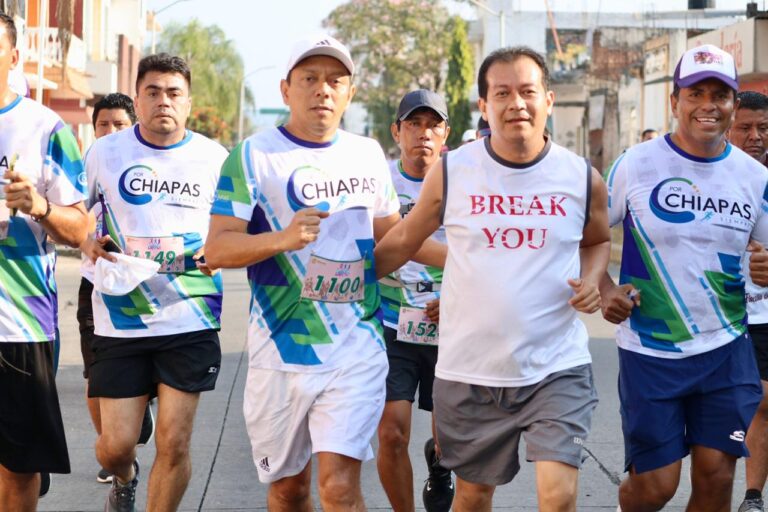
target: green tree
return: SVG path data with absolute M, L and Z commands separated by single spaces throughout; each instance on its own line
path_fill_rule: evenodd
M 439 0 L 351 0 L 336 8 L 324 21 L 324 26 L 332 30 L 334 34 L 350 48 L 357 68 L 355 82 L 358 88 L 356 99 L 364 104 L 373 120 L 373 135 L 387 149 L 394 145 L 388 128 L 394 119 L 398 103 L 404 94 L 415 88 L 423 88 L 441 92 L 444 80 L 443 76 L 451 35 L 449 29 L 451 19 L 447 10 Z
M 455 17 L 452 21 L 451 41 L 448 59 L 448 69 L 445 88 L 451 127 L 451 133 L 448 140 L 448 146 L 453 147 L 459 146 L 463 132 L 471 127 L 471 113 L 469 97 L 470 90 L 474 80 L 474 62 L 472 50 L 467 37 L 467 23 L 459 17 Z
M 168 25 L 164 30 L 157 45 L 158 51 L 180 56 L 186 60 L 191 70 L 192 80 L 191 94 L 192 98 L 192 110 L 188 123 L 189 128 L 217 140 L 228 147 L 237 143 L 236 137 L 239 109 L 240 88 L 244 74 L 243 61 L 232 40 L 228 39 L 222 29 L 216 25 L 204 26 L 196 18 L 184 25 L 173 23 Z M 247 87 L 244 108 L 253 107 L 253 95 Z M 246 134 L 250 131 L 246 125 Z

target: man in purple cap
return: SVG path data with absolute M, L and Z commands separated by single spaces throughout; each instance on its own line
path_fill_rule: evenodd
M 749 271 L 753 281 L 762 286 L 768 285 L 764 245 L 768 239 L 768 217 L 765 213 L 768 171 L 751 157 L 729 143 L 724 135 L 734 119 L 738 83 L 733 57 L 715 46 L 705 45 L 684 52 L 675 72 L 671 106 L 678 125 L 674 132 L 630 148 L 615 163 L 607 176 L 610 224 L 624 224 L 624 242 L 619 286 L 606 273 L 600 286 L 604 318 L 619 325 L 616 336 L 619 349 L 619 389 L 625 449 L 625 469 L 630 473 L 619 489 L 620 508 L 625 512 L 659 510 L 674 496 L 679 483 L 682 459 L 690 453 L 692 491 L 687 510 L 729 511 L 736 459 L 748 455 L 745 434 L 763 393 L 748 332 L 744 292 L 744 275 Z M 749 270 L 741 259 L 750 250 Z

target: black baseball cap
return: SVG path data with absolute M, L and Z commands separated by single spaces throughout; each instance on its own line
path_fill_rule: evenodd
M 438 94 L 432 91 L 424 89 L 419 89 L 408 93 L 402 98 L 397 111 L 397 121 L 403 121 L 418 108 L 429 108 L 438 114 L 444 121 L 448 121 L 447 106 L 445 100 Z

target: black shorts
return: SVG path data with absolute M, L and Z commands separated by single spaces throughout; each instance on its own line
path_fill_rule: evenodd
M 768 381 L 768 324 L 752 324 L 748 326 L 748 331 L 752 340 L 752 345 L 754 350 L 760 376 L 761 380 Z
M 414 403 L 417 387 L 419 391 L 418 407 L 429 412 L 433 410 L 432 393 L 438 346 L 420 345 L 396 340 L 397 330 L 384 326 L 384 338 L 386 343 L 389 366 L 389 370 L 386 381 L 386 401 L 407 400 Z
M 178 334 L 136 338 L 118 338 L 95 335 L 93 342 L 95 360 L 90 369 L 88 397 L 127 398 L 154 394 L 157 384 L 161 383 L 181 391 L 195 393 L 214 389 L 221 362 L 221 353 L 218 335 L 216 330 L 204 330 Z
M 17 343 L 13 342 L 0 342 L 0 464 L 9 470 L 18 473 L 48 472 L 53 473 L 70 473 L 70 465 L 55 380 L 54 363 L 54 342 Z
M 83 372 L 84 378 L 88 379 L 89 375 L 89 369 L 94 361 L 94 353 L 92 347 L 94 332 L 94 325 L 92 301 L 91 302 L 93 287 L 92 283 L 83 277 L 81 281 L 78 293 L 78 306 L 76 316 L 78 321 L 80 336 L 80 344 L 84 367 Z

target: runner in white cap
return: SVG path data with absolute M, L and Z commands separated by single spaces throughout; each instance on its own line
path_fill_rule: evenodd
M 708 44 L 685 51 L 675 71 L 671 107 L 678 124 L 674 132 L 634 146 L 617 159 L 608 176 L 610 223 L 623 223 L 624 235 L 619 287 L 606 274 L 601 283 L 603 316 L 618 325 L 616 337 L 619 348 L 619 391 L 625 448 L 625 468 L 629 474 L 619 487 L 620 508 L 625 512 L 660 510 L 675 495 L 681 475 L 682 459 L 690 453 L 692 492 L 687 510 L 730 511 L 736 457 L 746 456 L 745 435 L 762 395 L 760 378 L 748 333 L 743 276 L 748 270 L 741 262 L 750 242 L 752 279 L 761 285 L 768 284 L 766 269 L 767 252 L 756 242 L 768 243 L 768 218 L 765 199 L 768 169 L 728 142 L 724 134 L 733 121 L 738 83 L 733 56 Z
M 375 141 L 340 130 L 339 123 L 354 94 L 354 66 L 348 50 L 334 38 L 323 34 L 295 45 L 280 90 L 291 112 L 286 125 L 252 135 L 232 151 L 221 172 L 206 249 L 207 262 L 214 267 L 247 267 L 252 294 L 249 334 L 249 368 L 243 408 L 260 481 L 270 484 L 268 503 L 270 510 L 311 510 L 311 454 L 318 453 L 320 501 L 324 510 L 364 510 L 360 482 L 361 461 L 373 458 L 370 442 L 384 407 L 387 362 L 382 335 L 380 300 L 373 262 L 374 241 L 400 220 L 399 205 L 382 150 Z M 439 257 L 425 262 L 443 263 Z

